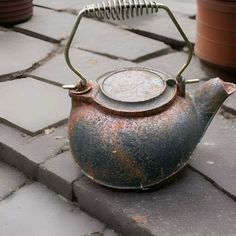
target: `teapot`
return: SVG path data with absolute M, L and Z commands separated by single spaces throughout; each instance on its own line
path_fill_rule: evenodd
M 94 181 L 105 186 L 117 189 L 146 189 L 165 181 L 186 166 L 192 153 L 204 134 L 212 119 L 221 105 L 228 96 L 236 91 L 236 85 L 223 81 L 218 78 L 211 79 L 200 86 L 194 94 L 185 93 L 185 85 L 199 80 L 185 80 L 182 74 L 192 59 L 192 46 L 176 19 L 168 7 L 155 1 L 134 1 L 116 0 L 113 5 L 108 0 L 108 4 L 94 4 L 84 7 L 78 15 L 65 49 L 66 62 L 71 70 L 78 75 L 81 80 L 75 85 L 64 85 L 63 87 L 69 90 L 69 94 L 72 100 L 72 107 L 68 124 L 68 133 L 72 155 L 84 174 Z M 165 72 L 151 68 L 131 67 L 113 70 L 99 77 L 94 81 L 87 81 L 83 75 L 71 64 L 69 53 L 70 46 L 82 17 L 91 17 L 122 20 L 137 15 L 158 12 L 159 8 L 165 10 L 184 39 L 188 49 L 188 56 L 187 61 L 181 68 L 175 77 Z

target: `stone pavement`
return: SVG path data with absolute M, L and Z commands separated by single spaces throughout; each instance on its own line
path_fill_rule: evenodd
M 0 216 L 1 220 L 0 225 L 0 235 L 8 236 L 12 235 L 19 236 L 31 236 L 52 235 L 63 236 L 67 235 L 72 236 L 119 236 L 115 232 L 107 228 L 99 221 L 88 216 L 85 212 L 81 211 L 77 205 L 73 204 L 62 197 L 54 193 L 39 183 L 30 181 L 20 172 L 13 168 L 1 162 L 0 163 Z
M 0 235 L 74 235 L 81 232 L 83 236 L 98 232 L 91 235 L 114 235 L 111 231 L 107 230 L 103 225 L 80 211 L 77 206 L 71 205 L 71 201 L 79 205 L 83 210 L 123 235 L 180 235 L 193 236 L 197 235 L 236 236 L 236 183 L 236 94 L 227 99 L 211 124 L 204 137 L 193 154 L 189 166 L 164 188 L 146 192 L 124 192 L 112 191 L 92 183 L 83 175 L 71 156 L 68 143 L 66 122 L 70 111 L 70 99 L 66 92 L 61 89 L 61 84 L 74 84 L 78 78 L 68 69 L 64 59 L 63 50 L 77 12 L 87 3 L 93 2 L 93 0 L 76 1 L 72 0 L 35 0 L 34 15 L 31 20 L 11 28 L 0 28 L 0 160 L 0 200 Z M 84 18 L 71 49 L 72 61 L 88 79 L 94 80 L 104 73 L 117 68 L 132 66 L 154 67 L 175 75 L 187 58 L 187 52 L 184 43 L 165 14 L 160 11 L 158 16 L 151 15 L 125 21 L 107 23 Z M 173 11 L 194 45 L 196 31 L 195 26 L 196 4 L 195 0 L 163 0 Z M 218 76 L 226 80 L 235 81 L 235 74 L 211 67 L 194 56 L 189 68 L 183 74 L 188 79 L 198 78 L 203 81 Z M 186 86 L 188 91 L 193 92 L 199 86 L 195 84 Z M 32 227 L 28 227 L 29 217 L 33 212 L 35 217 L 32 222 Z M 41 185 L 45 185 L 59 195 L 53 193 Z M 27 177 L 17 171 L 13 167 L 24 173 Z M 12 210 L 15 214 L 7 214 Z M 57 227 L 65 224 L 65 228 Z

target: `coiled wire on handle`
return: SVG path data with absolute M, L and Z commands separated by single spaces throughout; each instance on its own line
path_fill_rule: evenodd
M 94 18 L 98 18 L 110 20 L 110 19 L 115 20 L 124 20 L 145 14 L 153 13 L 156 12 L 157 14 L 159 5 L 156 1 L 138 0 L 115 0 L 111 1 L 109 0 L 106 5 L 104 2 L 102 4 L 96 3 L 98 4 L 92 4 L 85 7 L 85 15 L 88 17 Z
M 72 71 L 80 77 L 82 86 L 86 87 L 87 81 L 83 75 L 76 69 L 75 69 L 71 63 L 69 55 L 69 49 L 76 32 L 79 24 L 83 16 L 87 17 L 103 19 L 111 20 L 109 19 L 116 20 L 123 20 L 128 19 L 145 14 L 153 13 L 157 13 L 159 9 L 165 10 L 178 30 L 181 35 L 185 41 L 189 51 L 187 62 L 183 65 L 176 75 L 176 80 L 181 86 L 184 82 L 181 75 L 186 68 L 189 64 L 191 60 L 193 51 L 192 46 L 187 37 L 178 23 L 176 19 L 170 10 L 166 5 L 158 3 L 157 1 L 151 0 L 108 0 L 107 4 L 103 3 L 91 4 L 83 8 L 78 15 L 74 26 L 67 42 L 65 49 L 65 58 L 68 65 Z M 70 88 L 65 86 L 64 86 L 64 88 Z

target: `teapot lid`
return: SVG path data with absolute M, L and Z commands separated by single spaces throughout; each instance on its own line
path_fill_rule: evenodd
M 154 110 L 158 109 L 163 106 L 166 105 L 174 99 L 177 93 L 177 87 L 176 80 L 169 75 L 163 72 L 149 68 L 131 67 L 129 68 L 125 68 L 109 72 L 104 75 L 97 80 L 99 87 L 95 96 L 96 101 L 102 106 L 112 110 L 127 113 L 142 112 Z
M 100 86 L 101 89 L 104 95 L 114 100 L 122 102 L 127 102 L 131 103 L 144 102 L 155 98 L 161 95 L 165 91 L 166 87 L 166 82 L 165 78 L 161 75 L 149 70 L 147 70 L 140 68 L 127 68 L 112 73 L 112 74 L 104 78 Z

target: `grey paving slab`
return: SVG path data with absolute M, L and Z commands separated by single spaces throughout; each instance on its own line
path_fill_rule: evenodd
M 195 0 L 176 0 L 162 0 L 160 2 L 166 5 L 170 8 L 171 11 L 183 14 L 185 14 L 191 17 L 196 15 L 197 11 L 197 5 Z
M 222 116 L 218 114 L 213 120 L 205 135 L 200 143 L 197 147 L 192 156 L 192 159 L 190 163 L 193 167 L 211 179 L 216 183 L 222 188 L 228 192 L 236 197 L 236 186 L 235 182 L 236 178 L 236 119 L 226 119 Z
M 61 151 L 61 147 L 67 142 L 67 126 L 60 127 L 56 129 L 51 133 L 47 135 L 40 135 L 33 138 L 19 131 L 4 124 L 0 124 L 0 159 L 1 159 L 20 170 L 28 176 L 38 178 L 38 170 L 39 164 L 43 163 L 48 159 L 57 155 Z
M 39 169 L 39 181 L 51 189 L 60 194 L 66 198 L 72 200 L 73 194 L 72 183 L 82 175 L 82 174 L 79 168 L 75 163 L 70 153 L 71 152 L 65 152 L 55 157 L 50 159 L 41 165 Z
M 119 192 L 108 189 L 91 182 L 87 178 L 83 178 L 74 184 L 75 191 L 80 207 L 104 222 L 111 227 L 125 235 L 135 236 L 160 235 L 165 236 L 169 235 L 184 236 L 210 235 L 219 236 L 227 235 L 228 236 L 234 236 L 236 233 L 236 203 L 220 191 L 198 174 L 190 170 L 186 170 L 175 182 L 156 191 L 150 192 Z
M 101 75 L 105 73 L 114 69 L 129 66 L 136 66 L 136 64 L 127 61 L 119 60 L 115 60 L 102 56 L 76 49 L 72 48 L 70 52 L 72 63 L 88 80 L 95 80 Z M 60 54 L 55 57 L 39 68 L 32 72 L 32 75 L 43 78 L 47 80 L 60 85 L 63 84 L 74 84 L 78 80 L 78 76 L 77 76 L 70 70 L 65 61 L 64 55 Z
M 174 52 L 169 54 L 154 58 L 138 64 L 138 65 L 147 67 L 151 67 L 162 70 L 169 74 L 176 75 L 177 73 L 187 60 L 188 54 L 184 52 Z M 204 79 L 212 77 L 216 77 L 220 76 L 220 75 L 219 71 L 215 69 L 210 67 L 204 63 L 203 63 L 195 56 L 194 55 L 189 65 L 183 73 L 183 76 L 187 79 Z M 189 86 L 188 84 L 187 87 Z
M 50 0 L 34 0 L 34 5 L 43 6 L 41 7 L 51 8 L 57 10 L 62 10 L 74 8 L 75 5 L 78 5 L 78 0 L 56 0 L 58 1 Z
M 82 9 L 85 5 L 93 3 L 101 3 L 104 1 L 102 0 L 79 0 L 81 1 L 75 0 L 56 0 L 58 1 L 50 0 L 34 0 L 34 4 L 37 5 L 44 7 L 51 8 L 57 10 L 64 10 L 69 9 L 73 10 L 76 9 L 77 11 Z
M 234 114 L 235 116 L 236 114 L 236 93 L 235 93 L 229 97 L 225 102 L 223 105 L 223 108 L 229 112 Z
M 0 62 L 1 60 L 0 67 L 0 80 L 2 79 L 3 75 L 19 71 L 25 70 L 31 67 L 35 63 L 45 58 L 52 50 L 54 46 L 50 43 L 34 38 L 15 32 L 9 31 L 0 31 Z M 25 53 L 29 51 L 31 53 Z
M 57 12 L 52 10 L 47 9 L 38 7 L 34 7 L 34 13 L 32 18 L 28 21 L 17 25 L 15 28 L 27 32 L 31 32 L 32 35 L 35 36 L 51 41 L 59 41 L 67 37 L 69 34 L 73 25 L 75 20 L 75 16 L 68 13 L 61 12 Z
M 148 38 L 117 27 L 106 23 L 96 21 L 89 19 L 84 18 L 80 24 L 78 32 L 74 41 L 73 46 L 88 50 L 102 54 L 108 55 L 113 57 L 120 58 L 132 61 L 136 61 L 160 55 L 168 51 L 169 47 L 165 44 L 159 41 Z
M 14 168 L 2 162 L 0 162 L 0 200 L 1 200 L 8 196 L 19 188 L 27 182 L 27 180 L 25 176 L 20 172 Z
M 167 14 L 161 10 L 156 14 L 145 15 L 137 17 L 124 21 L 113 21 L 113 23 L 118 24 L 122 27 L 127 29 L 139 31 L 141 33 L 150 36 L 154 38 L 163 40 L 168 43 L 179 45 L 184 45 L 184 41 L 170 19 Z M 196 36 L 196 24 L 195 20 L 190 19 L 188 16 L 177 13 L 174 13 L 175 17 L 191 42 L 194 43 Z
M 11 236 L 9 235 L 20 236 L 38 236 L 44 235 L 55 236 L 53 235 L 62 236 L 68 235 L 71 236 L 82 236 L 89 235 L 95 232 L 103 232 L 104 225 L 98 221 L 92 218 L 82 211 L 77 207 L 69 202 L 64 200 L 63 198 L 49 190 L 45 187 L 38 183 L 34 183 L 23 187 L 10 197 L 0 202 L 0 216 L 1 220 L 0 225 L 0 235 Z
M 0 86 L 0 92 L 1 96 L 0 105 L 0 118 L 20 128 L 30 134 L 38 133 L 47 127 L 55 125 L 60 123 L 66 120 L 69 114 L 70 110 L 70 100 L 66 90 L 65 92 L 62 88 L 52 85 L 30 78 L 26 78 L 22 79 L 18 79 L 13 81 L 2 82 Z

